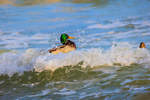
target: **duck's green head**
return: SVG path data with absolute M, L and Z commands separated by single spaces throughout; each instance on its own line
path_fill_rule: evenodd
M 64 34 L 61 34 L 60 40 L 62 44 L 65 44 L 66 43 L 68 39 L 73 39 L 75 38 L 68 35 L 66 33 L 62 33 Z

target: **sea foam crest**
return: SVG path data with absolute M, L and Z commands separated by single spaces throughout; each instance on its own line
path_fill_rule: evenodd
M 133 48 L 132 45 L 127 44 L 129 43 L 122 43 L 120 44 L 114 45 L 109 49 L 105 51 L 105 50 L 98 48 L 94 48 L 87 50 L 75 51 L 70 53 L 57 55 L 44 55 L 40 56 L 36 59 L 35 66 L 34 66 L 37 71 L 42 71 L 47 69 L 54 70 L 60 67 L 72 65 L 74 66 L 75 65 L 82 61 L 84 62 L 82 66 L 82 67 L 86 67 L 88 66 L 92 67 L 104 65 L 108 66 L 112 66 L 117 63 L 118 64 L 119 64 L 122 66 L 128 66 L 134 63 L 140 64 L 144 63 L 148 64 L 148 63 L 150 60 L 150 53 L 147 49 Z
M 145 49 L 135 48 L 131 45 L 127 43 L 118 43 L 114 45 L 109 49 L 105 50 L 100 48 L 92 48 L 88 50 L 78 50 L 68 53 L 64 54 L 60 53 L 61 54 L 55 55 L 51 54 L 46 51 L 41 51 L 33 49 L 29 49 L 22 53 L 11 53 L 13 52 L 5 53 L 0 55 L 0 74 L 6 74 L 11 75 L 17 72 L 20 73 L 24 72 L 25 71 L 29 71 L 34 69 L 36 71 L 40 72 L 44 70 L 51 70 L 53 71 L 60 67 L 67 66 L 71 65 L 74 66 L 80 62 L 83 61 L 83 63 L 82 67 L 86 67 L 89 66 L 92 68 L 96 66 L 106 65 L 107 66 L 112 66 L 117 63 L 118 64 L 119 64 L 122 66 L 129 66 L 134 63 L 141 64 L 150 64 L 150 53 L 148 49 Z

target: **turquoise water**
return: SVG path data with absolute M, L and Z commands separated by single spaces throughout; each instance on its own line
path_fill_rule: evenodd
M 149 100 L 150 94 L 150 19 L 150 1 L 148 0 L 103 0 L 52 0 L 1 0 L 0 3 L 0 74 L 0 100 L 142 100 L 140 99 Z M 48 49 L 61 45 L 59 39 L 61 33 L 65 33 L 77 38 L 73 40 L 77 46 L 77 50 L 64 54 L 61 53 L 57 55 L 49 54 Z M 146 48 L 138 49 L 140 42 L 144 41 L 146 45 Z

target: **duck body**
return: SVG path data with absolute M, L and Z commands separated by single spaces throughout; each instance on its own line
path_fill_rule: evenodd
M 61 38 L 60 38 L 61 42 L 64 45 L 58 46 L 59 47 L 53 48 L 48 50 L 49 51 L 49 53 L 52 53 L 52 54 L 58 54 L 58 53 L 67 53 L 71 51 L 74 51 L 76 49 L 76 46 L 75 43 L 73 41 L 68 40 L 68 38 L 73 39 L 73 37 L 69 37 L 69 36 L 65 34 L 66 35 L 66 38 L 63 38 L 63 35 L 61 35 Z M 66 39 L 66 40 L 65 40 Z

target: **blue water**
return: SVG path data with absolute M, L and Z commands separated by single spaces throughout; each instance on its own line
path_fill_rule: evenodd
M 45 48 L 52 47 L 56 39 L 59 39 L 60 34 L 65 32 L 70 34 L 80 39 L 79 36 L 83 37 L 84 41 L 87 41 L 90 37 L 86 34 L 94 34 L 99 33 L 99 37 L 96 38 L 100 38 L 104 41 L 110 43 L 114 41 L 129 41 L 134 43 L 138 43 L 142 41 L 148 42 L 148 39 L 144 37 L 144 39 L 139 36 L 149 31 L 148 25 L 144 25 L 144 21 L 145 22 L 149 23 L 149 7 L 150 3 L 146 0 L 139 2 L 137 0 L 129 1 L 108 1 L 102 0 L 100 4 L 95 5 L 95 2 L 87 3 L 85 2 L 80 4 L 76 3 L 67 2 L 60 2 L 49 4 L 43 4 L 29 5 L 21 6 L 5 5 L 1 5 L 1 9 L 0 11 L 1 15 L 0 20 L 1 25 L 0 26 L 1 32 L 4 33 L 10 34 L 10 38 L 13 33 L 20 33 L 22 39 L 19 40 L 11 38 L 10 40 L 6 41 L 6 39 L 2 40 L 1 45 L 6 45 L 0 47 L 3 49 L 13 49 L 9 46 L 8 48 L 7 46 L 12 40 L 16 47 L 12 47 L 15 49 L 39 48 Z M 107 33 L 113 31 L 114 33 L 119 33 L 122 35 L 128 31 L 133 35 L 131 31 L 134 31 L 134 36 L 130 36 L 131 37 L 127 40 L 124 36 L 124 40 L 117 34 L 117 38 L 109 38 L 107 40 L 103 39 L 106 34 L 107 37 L 111 37 L 113 35 Z M 87 28 L 92 25 L 97 25 L 95 24 L 107 25 L 109 24 L 113 26 L 109 28 Z M 49 36 L 49 38 L 36 39 L 32 39 L 32 35 L 33 36 L 37 34 L 42 34 Z M 127 24 L 131 24 L 135 25 L 135 28 L 124 28 Z M 94 43 L 92 43 L 90 47 L 94 47 L 101 46 Z M 77 44 L 80 46 L 81 43 L 76 39 Z M 39 41 L 44 42 L 42 45 L 38 43 Z M 140 27 L 144 27 L 144 30 L 140 30 Z M 131 38 L 135 38 L 136 36 L 136 41 Z M 91 38 L 96 39 L 92 35 Z M 116 34 L 113 34 L 114 37 L 116 37 Z M 124 23 L 126 25 L 120 25 Z M 3 39 L 4 34 L 3 33 L 2 37 Z M 88 38 L 84 38 L 85 35 Z
M 150 73 L 150 18 L 150 0 L 72 0 L 42 0 L 44 1 L 36 0 L 0 0 L 0 100 L 75 100 L 91 100 L 95 99 L 110 100 L 141 100 L 141 98 L 149 99 L 150 93 L 149 79 Z M 48 53 L 48 49 L 61 45 L 59 40 L 61 33 L 66 33 L 71 36 L 75 37 L 74 41 L 77 46 L 77 50 L 66 54 L 53 55 Z M 146 45 L 146 49 L 138 49 L 140 42 L 144 42 Z

